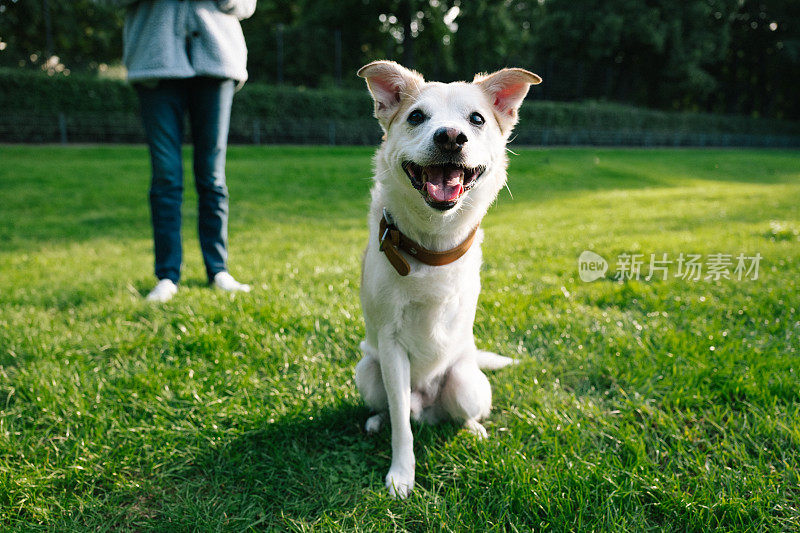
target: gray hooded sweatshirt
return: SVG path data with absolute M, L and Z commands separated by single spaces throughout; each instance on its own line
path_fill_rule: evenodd
M 234 79 L 242 85 L 248 76 L 246 68 L 247 50 L 239 21 L 252 15 L 256 6 L 256 0 L 105 0 L 113 4 L 127 9 L 123 37 L 124 52 L 123 60 L 128 71 L 128 80 L 134 82 L 170 78 L 185 78 L 204 76 Z

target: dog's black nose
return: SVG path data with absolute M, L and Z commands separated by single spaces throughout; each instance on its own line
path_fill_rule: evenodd
M 433 137 L 434 142 L 441 150 L 451 152 L 456 152 L 460 151 L 468 140 L 467 136 L 462 132 L 454 128 L 449 128 L 443 127 L 436 130 Z

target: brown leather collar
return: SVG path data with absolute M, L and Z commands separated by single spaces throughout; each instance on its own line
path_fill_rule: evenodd
M 401 276 L 407 276 L 411 270 L 408 262 L 398 251 L 402 250 L 421 262 L 433 266 L 440 266 L 452 263 L 464 255 L 470 249 L 479 226 L 476 226 L 462 243 L 455 247 L 441 252 L 428 250 L 409 238 L 401 232 L 394 223 L 390 215 L 384 209 L 379 228 L 380 249 L 386 256 L 390 263 Z

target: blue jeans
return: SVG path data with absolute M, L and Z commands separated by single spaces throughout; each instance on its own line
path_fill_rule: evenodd
M 198 77 L 189 79 L 159 80 L 156 85 L 137 84 L 136 89 L 140 100 L 141 114 L 151 156 L 152 177 L 149 194 L 155 249 L 155 274 L 158 279 L 169 279 L 176 283 L 180 280 L 182 257 L 181 230 L 181 207 L 183 195 L 182 141 L 184 136 L 184 115 L 188 109 L 194 147 L 193 158 L 194 179 L 198 197 L 198 223 L 199 239 L 207 275 L 210 282 L 217 273 L 227 270 L 227 243 L 228 197 L 225 175 L 225 164 L 231 105 L 235 87 L 234 80 Z

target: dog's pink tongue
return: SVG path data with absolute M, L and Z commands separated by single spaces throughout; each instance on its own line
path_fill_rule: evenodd
M 428 195 L 435 200 L 439 202 L 451 202 L 455 200 L 462 194 L 463 190 L 462 180 L 463 176 L 463 170 L 459 168 L 446 169 L 441 167 L 430 167 L 426 169 L 427 173 L 427 180 L 425 184 Z

